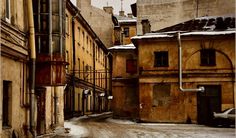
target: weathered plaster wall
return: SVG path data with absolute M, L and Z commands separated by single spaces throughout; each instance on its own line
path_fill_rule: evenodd
M 196 93 L 192 92 L 184 93 L 179 91 L 178 84 L 178 51 L 177 42 L 174 40 L 167 40 L 169 41 L 162 40 L 158 41 L 144 40 L 138 45 L 139 53 L 139 66 L 144 70 L 140 70 L 139 83 L 139 95 L 141 107 L 140 110 L 140 117 L 142 121 L 161 122 L 186 122 L 189 116 L 190 120 L 196 123 L 197 119 L 197 104 Z M 236 106 L 234 97 L 235 93 L 234 86 L 234 75 L 233 77 L 235 66 L 235 44 L 234 37 L 225 37 L 204 37 L 192 39 L 190 37 L 186 38 L 182 38 L 183 76 L 183 88 L 197 88 L 198 85 L 221 85 L 221 109 L 223 110 L 227 108 Z M 153 106 L 152 99 L 153 101 L 153 86 L 157 84 L 170 84 L 170 95 L 166 97 L 168 98 L 162 106 Z M 200 48 L 212 48 L 216 49 L 216 66 L 210 67 L 204 66 L 200 66 Z M 154 67 L 154 51 L 169 51 L 169 67 Z
M 95 7 L 91 5 L 91 1 L 88 1 L 86 0 L 86 3 L 85 1 L 77 0 L 77 5 L 81 11 L 81 13 L 85 19 L 89 24 L 91 27 L 107 48 L 111 47 L 112 45 L 112 40 L 113 28 L 112 15 L 107 13 L 103 10 Z
M 14 129 L 19 136 L 23 136 L 23 126 L 26 125 L 26 108 L 23 108 L 23 101 L 22 97 L 23 93 L 26 93 L 26 84 L 25 80 L 23 84 L 23 79 L 26 78 L 26 71 L 23 77 L 23 63 L 16 60 L 12 60 L 8 58 L 1 56 L 0 60 L 1 62 L 1 80 L 0 87 L 2 91 L 3 85 L 3 80 L 7 81 L 11 81 L 10 91 L 9 96 L 9 120 L 11 127 L 7 128 L 2 128 L 2 125 L 0 125 L 0 134 L 1 134 L 3 138 L 11 136 L 11 133 Z M 1 101 L 0 112 L 1 117 L 0 124 L 2 124 L 2 112 L 3 106 Z M 1 92 L 0 96 L 1 100 L 3 96 L 3 92 Z
M 150 22 L 151 26 L 151 30 L 154 31 L 173 25 L 179 23 L 198 17 L 205 16 L 215 16 L 230 15 L 228 14 L 234 15 L 235 11 L 235 1 L 233 0 L 226 0 L 228 1 L 222 0 L 137 0 L 137 34 L 140 35 L 142 34 L 142 28 L 141 21 L 144 19 L 148 19 Z M 198 2 L 198 7 L 197 5 Z

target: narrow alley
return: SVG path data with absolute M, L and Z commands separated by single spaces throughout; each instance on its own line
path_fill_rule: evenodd
M 58 132 L 54 137 L 59 138 L 67 137 L 74 138 L 207 138 L 235 138 L 235 128 L 223 128 L 209 127 L 201 125 L 191 124 L 181 124 L 147 123 L 136 123 L 131 121 L 125 120 L 120 120 L 112 119 L 110 113 L 105 113 L 105 114 L 85 116 L 77 118 L 74 118 L 70 120 L 65 122 L 65 129 L 69 128 L 69 133 Z

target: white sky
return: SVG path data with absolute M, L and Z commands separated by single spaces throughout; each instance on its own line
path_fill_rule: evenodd
M 114 9 L 114 14 L 118 14 L 121 9 L 121 0 L 92 0 L 92 5 L 94 6 L 102 9 L 105 5 L 106 7 L 108 2 L 108 6 L 112 6 Z M 136 0 L 123 0 L 123 9 L 125 12 L 125 14 L 130 13 L 131 13 L 131 9 L 130 5 L 136 2 Z M 74 3 L 75 3 L 76 0 L 71 0 L 73 4 Z

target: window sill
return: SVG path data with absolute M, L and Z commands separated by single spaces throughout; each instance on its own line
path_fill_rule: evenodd
M 2 126 L 3 131 L 4 130 L 11 129 L 13 127 L 9 126 Z

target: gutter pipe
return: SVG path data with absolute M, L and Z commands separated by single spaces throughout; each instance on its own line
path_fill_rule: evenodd
M 36 60 L 36 56 L 35 39 L 34 22 L 33 14 L 32 1 L 33 0 L 28 0 L 28 6 L 27 4 L 28 12 L 28 16 L 29 34 L 29 38 L 30 56 L 30 60 L 31 64 L 30 73 L 31 78 L 29 79 L 31 80 L 30 83 L 30 130 L 34 137 L 36 137 L 36 114 L 35 107 L 36 109 L 35 98 L 35 78 Z
M 72 89 L 72 93 L 73 97 L 72 95 L 73 101 L 72 99 L 73 104 L 72 102 L 72 108 L 73 108 L 72 110 L 74 115 L 75 105 L 74 106 L 75 102 L 75 68 L 76 60 L 76 56 L 75 51 L 76 53 L 75 48 L 75 33 L 74 28 L 75 24 L 74 20 L 77 15 L 78 17 L 78 12 L 76 12 L 76 13 L 72 18 L 72 41 L 73 55 L 73 72 L 72 81 L 73 85 Z
M 183 88 L 182 75 L 182 48 L 181 41 L 180 32 L 177 33 L 178 46 L 179 50 L 178 48 L 179 62 L 178 61 L 179 69 L 179 87 L 180 91 L 185 92 L 204 92 L 205 90 L 205 88 L 204 87 L 200 87 L 195 89 L 187 89 Z

